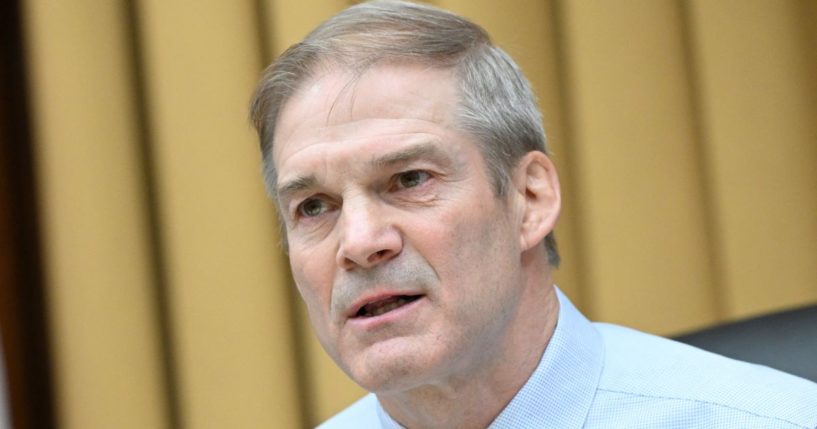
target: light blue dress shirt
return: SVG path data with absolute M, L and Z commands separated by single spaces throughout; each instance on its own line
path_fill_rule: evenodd
M 817 384 L 762 366 L 737 361 L 676 342 L 615 325 L 589 322 L 557 288 L 560 307 L 557 327 L 537 368 L 523 387 L 489 427 L 493 429 L 544 428 L 735 428 L 817 429 Z M 380 405 L 374 395 L 369 394 L 322 425 L 320 429 L 353 428 L 402 428 Z

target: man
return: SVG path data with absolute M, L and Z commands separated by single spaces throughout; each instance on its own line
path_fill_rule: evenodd
M 264 74 L 253 100 L 252 117 L 260 136 L 268 188 L 280 207 L 293 275 L 322 346 L 351 378 L 372 393 L 326 423 L 326 427 L 495 428 L 544 427 L 737 427 L 812 428 L 817 426 L 817 385 L 769 369 L 730 360 L 683 345 L 619 327 L 590 324 L 553 285 L 551 272 L 560 262 L 552 233 L 561 208 L 558 176 L 546 153 L 544 132 L 530 87 L 513 61 L 490 42 L 484 30 L 461 18 L 429 6 L 384 0 L 355 6 L 332 18 L 287 51 Z

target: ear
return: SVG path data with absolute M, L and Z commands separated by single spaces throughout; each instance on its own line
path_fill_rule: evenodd
M 518 193 L 519 200 L 523 203 L 521 208 L 520 241 L 523 250 L 528 250 L 541 243 L 545 236 L 554 229 L 560 213 L 561 207 L 560 187 L 557 173 L 553 164 L 543 152 L 533 151 L 522 157 L 514 170 L 513 179 L 514 191 Z

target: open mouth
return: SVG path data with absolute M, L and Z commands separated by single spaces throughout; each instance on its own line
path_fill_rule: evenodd
M 397 295 L 369 303 L 361 307 L 355 315 L 356 318 L 366 318 L 379 316 L 404 306 L 419 299 L 422 295 Z

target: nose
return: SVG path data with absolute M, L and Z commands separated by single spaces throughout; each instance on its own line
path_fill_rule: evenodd
M 344 201 L 339 222 L 341 230 L 337 258 L 338 265 L 344 269 L 349 270 L 360 268 L 366 269 L 374 267 L 395 257 L 402 251 L 403 239 L 397 228 L 388 220 L 379 203 L 363 197 L 353 199 Z

